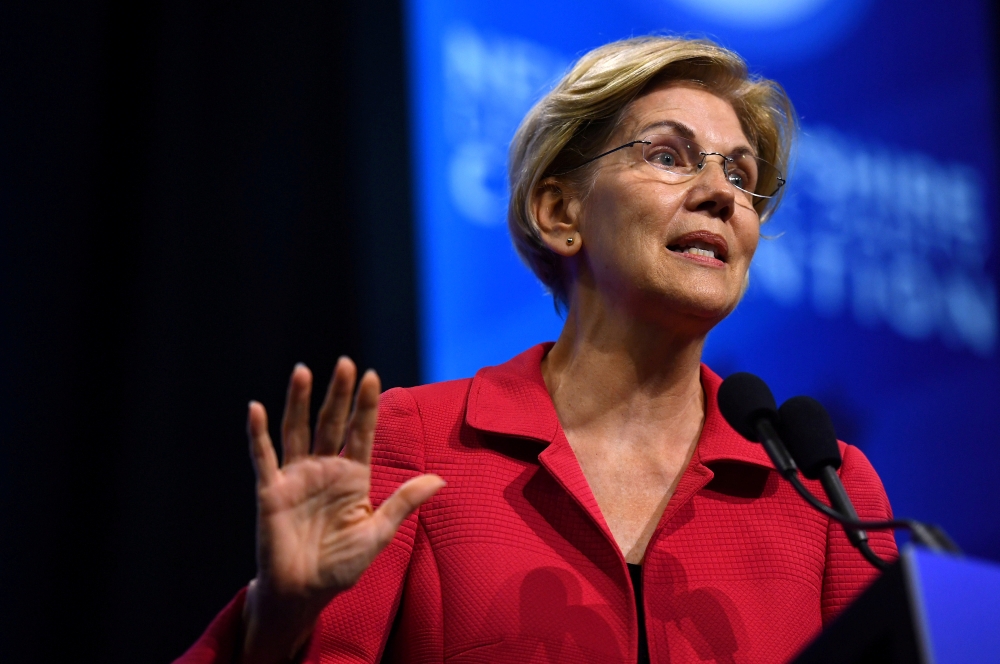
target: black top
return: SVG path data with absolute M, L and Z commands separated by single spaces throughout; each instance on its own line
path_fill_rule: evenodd
M 639 637 L 638 658 L 638 664 L 650 664 L 650 656 L 648 647 L 644 615 L 644 608 L 642 590 L 642 566 L 635 564 L 627 564 L 635 596 L 638 620 Z

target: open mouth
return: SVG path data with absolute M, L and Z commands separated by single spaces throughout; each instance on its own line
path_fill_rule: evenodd
M 710 233 L 698 232 L 686 235 L 666 247 L 669 251 L 679 253 L 726 262 L 727 256 L 727 248 L 725 240 Z

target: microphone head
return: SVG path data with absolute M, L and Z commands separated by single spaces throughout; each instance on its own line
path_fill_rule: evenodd
M 777 421 L 777 409 L 773 395 L 765 382 L 755 375 L 743 371 L 731 375 L 724 380 L 719 389 L 717 396 L 718 405 L 721 413 L 728 423 L 745 438 L 755 442 L 759 442 L 755 426 L 761 418 L 767 418 L 773 422 Z
M 834 427 L 827 411 L 817 400 L 807 396 L 798 396 L 789 399 L 779 408 L 778 432 L 787 449 L 805 477 L 812 479 L 819 478 L 822 467 L 829 466 L 839 470 L 842 460 Z

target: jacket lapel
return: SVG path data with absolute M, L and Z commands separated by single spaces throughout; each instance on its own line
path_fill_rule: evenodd
M 502 365 L 481 369 L 473 379 L 467 406 L 466 423 L 479 431 L 528 439 L 545 445 L 538 458 L 541 465 L 590 517 L 618 551 L 618 547 L 604 519 L 578 461 L 562 429 L 541 373 L 541 361 L 553 344 L 549 342 L 533 347 Z
M 773 465 L 762 447 L 745 439 L 726 422 L 718 408 L 717 393 L 723 379 L 702 363 L 701 368 L 701 382 L 705 397 L 705 420 L 694 454 L 665 510 L 648 546 L 653 545 L 664 528 L 684 505 L 715 477 L 710 465 L 719 462 L 734 462 L 774 469 Z
M 701 368 L 701 381 L 705 396 L 705 420 L 692 464 L 696 460 L 701 464 L 709 465 L 718 461 L 735 462 L 775 469 L 762 446 L 749 441 L 736 432 L 725 420 L 718 408 L 717 393 L 723 379 L 703 364 Z
M 477 372 L 471 384 L 466 411 L 466 421 L 469 426 L 484 432 L 530 439 L 545 444 L 552 443 L 561 428 L 541 373 L 541 361 L 554 343 L 548 342 L 533 347 L 501 365 L 483 368 Z

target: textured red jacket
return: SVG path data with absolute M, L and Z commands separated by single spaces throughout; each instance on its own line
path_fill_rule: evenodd
M 372 465 L 372 500 L 376 505 L 408 478 L 423 471 L 440 474 L 449 483 L 404 523 L 394 540 L 351 590 L 335 598 L 321 615 L 307 654 L 307 662 L 510 662 L 636 662 L 638 625 L 629 573 L 564 434 L 541 376 L 540 362 L 550 345 L 539 345 L 504 364 L 479 371 L 474 378 L 386 392 L 382 397 Z M 648 646 L 653 662 L 782 662 L 789 659 L 877 575 L 850 545 L 841 528 L 807 506 L 774 469 L 761 447 L 735 434 L 717 410 L 716 395 L 721 378 L 702 367 L 707 416 L 697 448 L 647 548 L 642 570 Z M 880 480 L 860 450 L 844 444 L 841 477 L 862 518 L 887 519 L 892 513 Z M 180 662 L 230 662 L 238 641 L 243 592 L 218 617 Z M 871 533 L 871 547 L 885 558 L 896 558 L 892 534 Z M 816 495 L 823 495 L 818 483 L 806 482 Z

